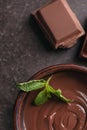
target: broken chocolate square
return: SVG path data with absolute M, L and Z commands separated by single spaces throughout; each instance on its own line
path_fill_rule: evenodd
M 59 47 L 63 48 L 67 48 L 71 47 L 76 43 L 77 39 L 83 35 L 84 33 L 84 31 L 82 27 L 74 13 L 73 13 L 66 0 L 55 0 L 46 5 L 38 9 L 32 13 L 37 22 L 44 34 L 44 35 L 55 49 L 59 48 Z

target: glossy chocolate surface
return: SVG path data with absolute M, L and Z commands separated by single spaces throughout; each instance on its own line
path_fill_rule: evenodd
M 56 89 L 61 89 L 64 96 L 73 100 L 73 102 L 68 104 L 61 102 L 60 102 L 57 100 L 50 100 L 46 103 L 40 106 L 37 106 L 33 105 L 33 102 L 37 93 L 36 91 L 25 95 L 26 96 L 22 97 L 22 104 L 21 102 L 18 104 L 21 104 L 20 111 L 20 119 L 19 123 L 21 127 L 16 130 L 20 130 L 59 130 L 87 130 L 87 73 L 83 72 L 85 71 L 74 69 L 71 65 L 71 70 L 65 69 L 61 71 L 56 71 L 53 76 L 50 82 L 51 85 Z
M 87 33 L 83 44 L 83 46 L 81 51 L 81 55 L 83 58 L 87 58 Z
M 66 0 L 54 0 L 54 1 L 39 9 L 34 12 L 33 14 L 41 28 L 47 38 L 50 42 L 55 48 L 62 47 L 70 47 L 75 44 L 77 39 L 84 34 L 84 32 L 78 20 L 75 15 L 70 8 Z

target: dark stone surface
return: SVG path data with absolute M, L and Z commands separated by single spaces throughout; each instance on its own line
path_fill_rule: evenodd
M 73 63 L 78 64 L 83 66 L 87 66 L 87 62 L 79 58 L 80 51 L 83 43 L 84 37 L 80 39 L 74 47 L 69 49 L 61 50 L 56 50 L 56 51 L 47 46 L 47 42 L 43 37 L 39 29 L 32 19 L 30 17 L 30 13 L 34 10 L 48 2 L 48 0 L 0 0 L 0 130 L 13 130 L 13 109 L 15 102 L 15 98 L 16 100 L 19 91 L 16 87 L 15 84 L 18 82 L 22 82 L 28 80 L 31 76 L 32 75 L 41 69 L 51 65 L 69 63 Z M 87 0 L 68 0 L 69 3 L 71 7 L 76 14 L 80 22 L 86 31 L 87 23 Z

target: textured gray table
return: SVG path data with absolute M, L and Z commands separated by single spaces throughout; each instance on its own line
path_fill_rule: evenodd
M 0 0 L 0 130 L 13 130 L 13 109 L 15 101 L 16 98 L 19 91 L 16 87 L 15 84 L 18 82 L 22 82 L 28 80 L 31 76 L 32 75 L 41 69 L 51 65 L 58 64 L 69 63 L 73 63 L 85 66 L 87 66 L 87 62 L 79 58 L 80 51 L 83 43 L 83 38 L 78 41 L 78 42 L 73 48 L 65 50 L 59 50 L 55 51 L 46 46 L 47 41 L 42 37 L 40 30 L 36 26 L 30 17 L 30 13 L 35 9 L 48 2 L 48 0 Z M 87 26 L 87 0 L 68 0 L 69 3 L 71 7 L 76 14 L 78 18 L 85 30 L 86 30 Z

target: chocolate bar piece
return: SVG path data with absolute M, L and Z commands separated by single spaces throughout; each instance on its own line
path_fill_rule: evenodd
M 69 48 L 69 47 L 73 46 L 76 42 L 78 38 L 84 34 L 84 31 L 78 20 L 75 15 L 70 8 L 66 0 L 53 0 L 53 1 L 46 5 L 38 9 L 32 13 L 34 17 L 39 25 L 45 36 L 49 41 L 54 48 L 57 49 L 59 47 Z
M 87 33 L 83 44 L 83 46 L 81 52 L 81 57 L 86 58 L 87 58 Z

